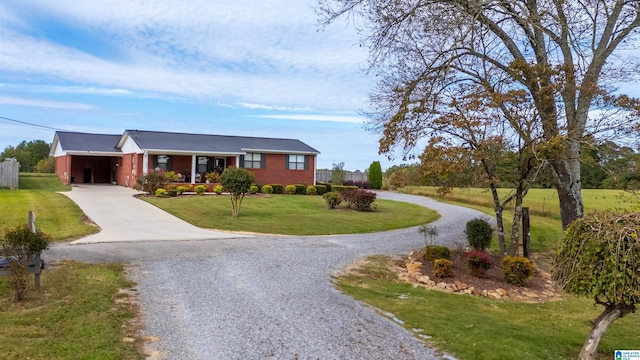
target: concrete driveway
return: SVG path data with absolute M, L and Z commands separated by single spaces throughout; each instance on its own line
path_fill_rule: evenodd
M 368 234 L 297 237 L 293 236 L 257 236 L 242 238 L 220 238 L 210 241 L 174 241 L 83 244 L 79 245 L 55 244 L 44 255 L 52 262 L 67 259 L 98 263 L 116 261 L 132 263 L 128 273 L 137 284 L 144 328 L 140 336 L 159 337 L 159 341 L 151 343 L 148 349 L 153 359 L 430 359 L 451 358 L 425 346 L 416 336 L 400 326 L 392 314 L 380 314 L 373 309 L 338 292 L 330 282 L 332 274 L 354 261 L 373 254 L 405 254 L 424 245 L 424 238 L 413 228 Z M 450 245 L 464 241 L 464 222 L 483 214 L 473 210 L 440 203 L 423 197 L 380 192 L 378 198 L 410 202 L 436 209 L 444 216 L 433 224 L 440 230 L 436 242 Z M 162 236 L 167 224 L 159 223 L 152 227 L 154 235 L 142 232 L 147 240 Z M 108 187 L 104 191 L 120 192 L 127 189 Z M 105 220 L 102 224 L 118 223 Z M 121 206 L 118 201 L 111 206 Z
M 250 235 L 242 235 L 229 232 L 215 231 L 198 228 L 161 210 L 150 204 L 135 198 L 134 195 L 142 193 L 135 190 L 119 186 L 107 185 L 95 185 L 74 185 L 71 192 L 60 192 L 75 202 L 91 220 L 101 228 L 100 232 L 72 242 L 72 244 L 82 244 L 108 242 L 154 241 L 203 240 L 227 238 L 247 237 Z

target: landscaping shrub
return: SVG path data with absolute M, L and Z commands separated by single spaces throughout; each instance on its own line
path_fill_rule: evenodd
M 432 261 L 438 259 L 445 259 L 450 260 L 451 258 L 450 250 L 448 247 L 439 245 L 428 245 L 423 250 L 423 257 L 425 261 Z
M 283 185 L 281 184 L 270 184 L 273 190 L 273 193 L 276 194 L 282 194 L 283 192 Z
M 179 196 L 185 192 L 187 192 L 191 191 L 191 186 L 189 185 L 186 185 L 182 186 L 178 186 L 177 188 L 177 192 Z
M 270 185 L 263 185 L 261 191 L 262 193 L 267 194 L 273 194 L 274 190 L 272 186 Z
M 251 194 L 257 194 L 259 191 L 259 189 L 257 185 L 251 185 L 248 191 Z
M 287 185 L 285 188 L 284 193 L 287 194 L 291 195 L 296 194 L 296 186 L 294 185 Z
M 436 278 L 443 278 L 451 276 L 453 274 L 452 263 L 450 260 L 442 258 L 438 258 L 433 261 L 433 276 Z
M 309 195 L 316 195 L 317 193 L 316 186 L 312 185 L 309 185 L 306 189 L 306 194 Z
M 178 187 L 175 185 L 172 184 L 167 186 L 167 194 L 171 197 L 175 197 L 178 193 Z
M 490 269 L 493 263 L 488 253 L 476 250 L 465 252 L 465 258 L 470 271 L 470 274 L 477 277 L 483 277 L 488 269 Z
M 155 191 L 155 196 L 158 197 L 166 197 L 167 195 L 167 190 L 163 189 L 164 188 L 160 188 Z
M 323 199 L 325 200 L 327 204 L 330 209 L 334 209 L 342 202 L 342 198 L 340 194 L 336 192 L 328 192 L 323 195 Z
M 213 187 L 212 191 L 218 195 L 221 195 L 223 191 L 223 186 L 221 185 L 217 185 Z
M 194 189 L 197 195 L 203 195 L 206 191 L 209 188 L 205 185 L 196 185 Z
M 504 274 L 504 278 L 505 282 L 516 285 L 525 285 L 528 279 L 529 279 L 534 275 L 535 268 L 532 262 L 528 259 L 524 257 L 518 256 L 513 257 L 505 256 L 502 260 L 502 265 Z
M 48 248 L 48 244 L 51 240 L 51 236 L 39 230 L 33 233 L 27 224 L 13 228 L 5 228 L 4 238 L 0 238 L 0 256 L 10 260 L 10 272 L 9 285 L 12 291 L 12 300 L 15 302 L 21 301 L 26 293 L 28 281 L 27 272 L 27 268 L 32 259 Z M 40 259 L 36 258 L 36 266 L 39 266 Z
M 159 189 L 164 187 L 168 182 L 168 180 L 162 172 L 151 172 L 137 179 L 137 183 L 141 188 L 144 191 L 149 194 L 153 194 Z
M 491 226 L 486 219 L 478 218 L 467 222 L 465 232 L 469 245 L 475 249 L 475 250 L 482 251 L 489 247 L 493 234 L 493 230 Z
M 383 177 L 382 174 L 381 166 L 379 161 L 373 161 L 369 167 L 368 176 L 368 182 L 370 182 L 370 188 L 377 189 L 381 189 L 382 185 L 382 181 Z
M 294 185 L 296 189 L 295 194 L 298 195 L 306 195 L 306 191 L 307 187 L 305 184 L 296 184 Z
M 362 189 L 357 189 L 347 188 L 342 191 L 341 194 L 343 198 L 347 203 L 349 207 L 352 207 L 359 211 L 370 211 L 374 209 L 373 203 L 378 195 L 374 192 Z
M 322 184 L 319 184 L 315 186 L 317 196 L 318 195 L 322 195 L 327 192 L 327 186 Z
M 355 182 L 356 181 L 350 180 L 344 180 L 342 183 L 343 186 L 353 186 L 357 187 L 357 186 Z

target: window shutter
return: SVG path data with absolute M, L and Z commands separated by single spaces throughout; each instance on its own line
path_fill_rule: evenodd
M 261 169 L 265 169 L 266 167 L 266 156 L 268 156 L 264 153 L 262 153 L 261 156 L 261 162 L 260 167 Z
M 309 170 L 309 156 L 305 155 L 304 158 L 304 170 Z
M 244 155 L 240 155 L 239 166 L 241 168 L 245 168 L 245 157 Z
M 173 157 L 174 156 L 169 156 L 169 158 L 167 160 L 167 171 L 172 171 L 173 169 L 172 163 Z
M 286 155 L 285 158 L 285 169 L 287 169 L 288 171 L 289 167 L 289 155 Z
M 152 157 L 153 169 L 156 169 L 158 166 L 158 155 L 153 155 Z

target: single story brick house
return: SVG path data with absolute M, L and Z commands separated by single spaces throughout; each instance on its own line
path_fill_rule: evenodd
M 56 159 L 56 174 L 64 184 L 83 183 L 111 183 L 128 187 L 135 187 L 137 179 L 150 172 L 158 170 L 173 171 L 181 175 L 180 181 L 193 184 L 205 181 L 204 174 L 210 172 L 221 172 L 229 166 L 245 168 L 254 173 L 256 184 L 315 184 L 317 150 L 296 139 L 269 138 L 132 130 L 126 130 L 122 135 L 69 132 L 59 131 L 55 133 L 50 152 Z

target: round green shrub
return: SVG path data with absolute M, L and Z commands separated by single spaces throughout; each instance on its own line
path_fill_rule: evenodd
M 528 259 L 524 257 L 518 256 L 513 257 L 505 256 L 502 260 L 502 264 L 504 275 L 504 279 L 506 283 L 517 285 L 525 285 L 528 279 L 529 279 L 534 275 L 535 268 L 532 262 Z
M 316 194 L 318 195 L 322 195 L 326 193 L 327 191 L 327 186 L 322 184 L 319 184 L 315 185 L 316 190 Z
M 214 186 L 212 190 L 214 190 L 212 191 L 218 195 L 222 194 L 223 190 L 223 186 L 221 185 L 217 185 L 215 186 Z
M 256 185 L 251 185 L 248 192 L 251 194 L 257 194 L 259 190 L 258 186 Z
M 317 186 L 309 185 L 306 189 L 306 194 L 309 195 L 315 195 L 317 194 L 316 187 Z
M 197 195 L 203 195 L 206 191 L 209 188 L 205 185 L 196 185 L 194 189 Z
M 450 250 L 448 247 L 439 245 L 429 245 L 424 248 L 422 252 L 423 252 L 423 257 L 425 261 L 432 261 L 438 259 L 445 259 L 450 260 L 451 258 Z
M 478 218 L 467 222 L 465 232 L 469 245 L 475 249 L 479 251 L 483 251 L 489 247 L 493 234 L 493 229 L 486 219 Z
M 285 188 L 284 193 L 287 194 L 291 195 L 296 194 L 296 186 L 294 185 L 287 185 Z
M 158 189 L 156 189 L 155 194 L 156 197 L 166 197 L 167 195 L 167 190 L 160 188 Z
M 342 202 L 342 198 L 340 194 L 336 192 L 328 192 L 323 195 L 323 199 L 326 201 L 327 205 L 330 209 L 334 209 Z
M 261 191 L 262 193 L 267 194 L 273 194 L 274 190 L 272 186 L 270 185 L 263 185 Z

